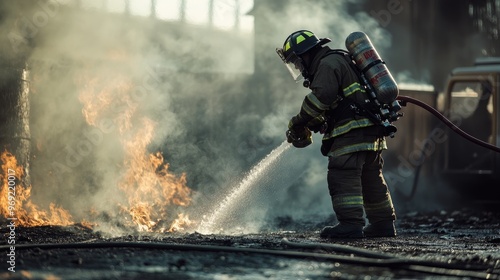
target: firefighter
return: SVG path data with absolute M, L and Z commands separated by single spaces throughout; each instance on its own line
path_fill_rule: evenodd
M 344 53 L 333 50 L 324 44 L 331 42 L 329 38 L 319 38 L 309 30 L 299 30 L 291 34 L 285 41 L 282 48 L 275 49 L 296 81 L 303 78 L 303 85 L 312 91 L 305 96 L 299 113 L 290 119 L 286 136 L 288 142 L 299 148 L 305 147 L 312 143 L 312 132 L 324 133 L 321 148 L 322 154 L 328 157 L 327 183 L 334 211 L 339 223 L 322 229 L 319 235 L 324 238 L 396 237 L 394 222 L 396 217 L 390 193 L 383 175 L 383 164 L 382 151 L 388 148 L 382 126 L 376 125 L 367 117 L 352 107 L 353 101 L 358 102 L 365 100 L 363 88 L 355 69 L 351 67 L 349 57 Z

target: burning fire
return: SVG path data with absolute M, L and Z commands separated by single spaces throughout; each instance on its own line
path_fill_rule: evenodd
M 23 167 L 17 163 L 17 159 L 9 151 L 5 150 L 0 156 L 2 164 L 0 178 L 1 185 L 0 194 L 0 206 L 1 216 L 15 220 L 17 225 L 22 226 L 31 226 L 60 225 L 65 226 L 74 224 L 73 219 L 69 212 L 59 207 L 52 203 L 49 206 L 49 211 L 42 210 L 31 201 L 31 186 L 26 187 L 21 184 L 24 173 Z
M 134 85 L 129 77 L 115 72 L 113 78 L 105 79 L 89 76 L 90 71 L 78 78 L 77 83 L 81 88 L 79 99 L 83 106 L 82 113 L 88 125 L 102 130 L 102 125 L 115 128 L 111 136 L 117 138 L 123 151 L 123 162 L 112 163 L 121 167 L 116 185 L 105 187 L 112 188 L 117 197 L 126 197 L 118 203 L 110 197 L 109 201 L 116 204 L 113 219 L 117 219 L 116 224 L 137 229 L 139 231 L 171 232 L 180 231 L 193 224 L 188 215 L 178 210 L 190 204 L 192 192 L 187 185 L 186 174 L 176 175 L 169 171 L 169 167 L 160 152 L 148 153 L 148 147 L 154 136 L 158 124 L 140 112 L 140 101 L 134 95 Z M 63 225 L 64 226 L 74 224 L 74 220 L 68 211 L 53 204 L 49 205 L 48 211 L 41 210 L 31 200 L 31 186 L 27 187 L 20 185 L 25 175 L 24 169 L 10 152 L 6 151 L 1 154 L 2 168 L 0 178 L 2 184 L 0 202 L 1 216 L 8 218 L 16 218 L 19 226 Z M 81 224 L 87 226 L 98 224 L 100 217 L 109 217 L 110 213 L 100 213 L 98 208 L 90 205 L 88 214 L 90 222 L 82 220 Z
M 179 206 L 188 206 L 191 200 L 191 189 L 187 187 L 186 175 L 177 176 L 169 172 L 169 165 L 165 162 L 161 153 L 148 153 L 148 146 L 152 141 L 157 124 L 149 118 L 141 115 L 139 111 L 140 100 L 134 97 L 134 84 L 124 75 L 116 74 L 113 79 L 103 80 L 97 77 L 83 77 L 80 82 L 84 85 L 78 97 L 83 105 L 83 114 L 88 124 L 97 127 L 104 121 L 110 121 L 117 130 L 124 154 L 122 168 L 124 172 L 118 184 L 117 189 L 121 190 L 127 199 L 127 205 L 119 205 L 121 213 L 129 216 L 131 225 L 136 227 L 140 231 L 178 231 L 193 223 L 187 215 L 181 213 L 174 219 L 175 213 L 168 211 Z M 172 221 L 170 226 L 165 227 L 166 221 Z

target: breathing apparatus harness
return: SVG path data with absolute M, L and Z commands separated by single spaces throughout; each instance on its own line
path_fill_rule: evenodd
M 334 54 L 342 55 L 356 75 L 357 74 L 362 89 L 367 93 L 368 97 L 363 103 L 356 102 L 353 98 L 345 97 L 342 92 L 342 96 L 338 103 L 347 102 L 347 106 L 354 114 L 364 116 L 371 120 L 375 124 L 383 127 L 384 136 L 394 137 L 397 129 L 392 123 L 404 115 L 398 112 L 401 108 L 399 102 L 395 100 L 391 104 L 381 103 L 377 98 L 376 92 L 372 85 L 369 82 L 364 72 L 357 67 L 352 57 L 352 54 L 347 51 L 340 49 L 333 49 L 325 54 L 322 58 Z M 379 63 L 381 61 L 376 61 L 372 64 Z M 368 68 L 372 66 L 369 64 Z
M 335 110 L 336 114 L 329 113 L 322 119 L 316 119 L 313 131 L 323 133 L 330 131 L 333 127 L 332 123 L 334 123 L 338 116 L 344 114 L 344 109 L 349 109 L 353 114 L 366 117 L 372 121 L 375 125 L 379 125 L 383 127 L 384 136 L 394 137 L 397 129 L 392 123 L 404 115 L 398 112 L 401 108 L 399 102 L 395 100 L 390 104 L 381 103 L 377 98 L 376 91 L 369 82 L 364 72 L 357 67 L 350 52 L 342 49 L 332 49 L 323 55 L 321 59 L 333 54 L 340 55 L 344 58 L 353 71 L 358 76 L 361 89 L 366 92 L 368 97 L 363 103 L 357 102 L 352 98 L 344 96 L 342 90 L 340 93 L 340 98 L 338 102 L 340 110 Z M 303 86 L 307 88 L 310 86 L 310 77 L 304 76 Z M 368 69 L 376 63 L 380 63 L 380 61 L 374 61 L 372 65 L 368 65 Z
M 342 91 L 340 91 L 340 98 L 338 101 L 339 107 L 334 111 L 327 111 L 326 116 L 321 115 L 310 122 L 302 133 L 298 134 L 291 130 L 287 131 L 286 136 L 295 147 L 301 148 L 306 147 L 312 143 L 310 130 L 323 134 L 329 132 L 333 129 L 333 124 L 344 114 L 346 109 L 350 110 L 352 114 L 366 117 L 372 121 L 375 125 L 381 125 L 384 136 L 394 137 L 397 129 L 392 123 L 404 115 L 397 112 L 402 108 L 396 100 L 391 105 L 382 103 L 378 100 L 374 89 L 370 84 L 367 79 L 364 72 L 357 67 L 353 59 L 352 54 L 345 50 L 339 49 L 331 49 L 320 58 L 322 59 L 330 55 L 341 55 L 346 61 L 353 71 L 358 77 L 361 88 L 366 92 L 369 98 L 365 99 L 363 103 L 356 102 L 353 98 L 345 97 Z M 302 85 L 308 89 L 312 81 L 307 72 L 307 67 L 300 67 L 301 73 L 304 79 Z M 324 140 L 325 147 L 330 147 L 329 140 Z M 374 63 L 380 63 L 380 61 L 376 61 L 366 68 L 370 68 Z M 304 63 L 302 60 L 298 63 Z

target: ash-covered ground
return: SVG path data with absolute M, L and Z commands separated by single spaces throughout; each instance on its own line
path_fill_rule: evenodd
M 307 221 L 297 221 L 290 217 L 281 217 L 271 222 L 259 234 L 231 235 L 206 235 L 195 233 L 136 234 L 112 238 L 78 225 L 65 227 L 53 226 L 16 228 L 15 272 L 9 271 L 8 254 L 11 248 L 7 243 L 10 232 L 8 228 L 2 227 L 2 279 L 333 279 L 500 279 L 500 213 L 496 211 L 474 210 L 423 212 L 411 212 L 400 216 L 397 222 L 398 237 L 392 238 L 370 238 L 350 240 L 327 240 L 319 238 L 318 233 L 321 228 L 331 222 L 312 219 Z

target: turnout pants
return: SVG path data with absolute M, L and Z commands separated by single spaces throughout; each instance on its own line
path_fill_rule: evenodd
M 381 155 L 381 151 L 361 151 L 334 157 L 329 157 L 327 180 L 334 211 L 340 223 L 349 224 L 365 225 L 364 212 L 369 223 L 373 224 L 380 221 L 395 220 L 395 211 L 387 185 L 382 175 L 383 159 Z

